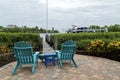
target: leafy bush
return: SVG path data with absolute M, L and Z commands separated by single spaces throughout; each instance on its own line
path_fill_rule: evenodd
M 71 33 L 57 34 L 52 35 L 50 39 L 51 39 L 49 43 L 50 43 L 51 46 L 55 45 L 54 44 L 54 38 L 57 37 L 58 39 L 58 50 L 60 45 L 61 45 L 61 43 L 67 40 L 70 40 L 71 39 L 77 42 L 77 49 L 80 50 L 88 50 L 85 48 L 89 45 L 88 42 L 89 44 L 91 40 L 97 40 L 95 39 L 103 40 L 105 44 L 104 43 L 104 48 L 107 49 L 107 47 L 106 47 L 110 41 L 115 40 L 116 40 L 120 41 L 120 34 L 119 36 L 120 32 L 115 32 L 101 33 L 87 33 L 81 32 L 83 33 Z
M 91 40 L 96 39 L 114 39 L 112 40 L 117 39 L 119 38 L 120 40 L 120 34 L 119 36 L 120 32 L 115 32 L 101 33 L 89 33 L 83 32 L 81 33 L 71 33 L 57 34 L 51 36 L 58 37 L 60 42 L 63 41 L 70 39 L 77 41 L 91 39 Z
M 14 43 L 18 42 L 19 41 L 25 41 L 31 44 L 33 48 L 34 51 L 39 51 L 41 46 L 40 45 L 40 35 L 36 33 L 2 33 L 4 32 L 0 33 L 0 66 L 2 66 L 6 64 L 15 60 L 14 56 L 13 55 L 13 49 Z
M 6 46 L 2 45 L 0 45 L 0 54 L 8 52 L 7 51 L 7 50 Z
M 51 36 L 49 44 L 50 42 L 51 46 L 54 46 L 54 38 L 58 38 L 58 49 L 60 49 L 61 45 L 64 41 L 72 39 L 73 40 L 77 43 L 77 50 L 78 54 L 85 54 L 94 56 L 98 56 L 107 58 L 112 59 L 119 61 L 120 61 L 120 52 L 119 54 L 120 50 L 120 32 L 116 32 L 100 33 L 86 33 L 83 32 L 79 33 L 69 33 L 59 34 L 55 34 Z M 118 41 L 116 42 L 111 42 L 113 41 Z
M 87 50 L 91 52 L 91 51 L 94 52 L 99 52 L 104 51 L 104 45 L 105 43 L 101 40 L 93 40 L 93 42 L 92 40 L 87 48 Z
M 82 50 L 86 51 L 87 49 L 87 47 L 91 40 L 82 40 L 80 41 L 76 41 L 77 46 L 77 50 Z
M 31 44 L 32 44 L 32 45 L 34 49 L 34 52 L 36 50 L 40 50 L 40 35 L 36 33 L 0 33 L 0 44 L 4 45 L 5 46 L 10 50 L 13 48 L 14 43 L 20 41 L 25 41 Z M 11 49 L 9 49 L 10 47 Z
M 107 47 L 109 51 L 115 53 L 119 53 L 120 51 L 120 41 L 113 41 L 109 43 Z

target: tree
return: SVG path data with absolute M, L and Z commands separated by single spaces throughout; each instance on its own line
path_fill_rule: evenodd
M 46 33 L 46 29 L 40 28 L 39 30 L 38 26 L 33 27 L 31 28 L 26 26 L 18 27 L 17 26 L 13 28 L 3 28 L 1 25 L 0 30 L 0 31 L 5 32 L 17 33 L 18 32 L 27 33 L 25 32 L 30 33 Z M 55 32 L 53 33 L 58 33 L 59 31 L 52 29 L 54 30 L 48 30 L 50 34 L 51 31 Z M 1 28 L 2 28 L 2 29 L 1 30 Z
M 27 26 L 23 26 L 23 28 L 27 28 Z
M 36 26 L 34 27 L 38 30 L 39 29 L 38 26 Z
M 2 27 L 4 26 L 0 26 L 0 29 L 4 28 Z
M 120 25 L 118 24 L 114 24 L 116 25 L 110 25 L 108 28 L 109 31 L 112 32 L 120 32 Z

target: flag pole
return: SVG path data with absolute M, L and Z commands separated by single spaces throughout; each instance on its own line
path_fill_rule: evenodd
M 46 0 L 46 31 L 48 34 L 48 0 Z

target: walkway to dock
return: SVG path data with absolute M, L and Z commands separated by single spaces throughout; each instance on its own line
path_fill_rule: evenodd
M 46 40 L 45 42 L 45 34 L 41 34 L 43 35 L 39 35 L 43 38 L 43 53 L 46 52 L 54 52 L 54 49 L 53 48 L 48 45 L 50 44 L 47 44 Z

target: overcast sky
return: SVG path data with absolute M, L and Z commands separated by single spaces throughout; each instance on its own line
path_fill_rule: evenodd
M 101 26 L 115 24 L 120 24 L 120 0 L 48 0 L 48 29 L 52 29 L 52 27 L 61 31 L 64 30 L 65 30 L 73 25 L 89 26 L 90 25 L 99 25 Z M 32 27 L 37 26 L 45 28 L 47 28 L 46 25 L 46 0 L 0 0 L 0 25 L 5 26 L 6 26 L 10 24 L 14 24 L 18 26 L 24 26 L 24 25 Z

